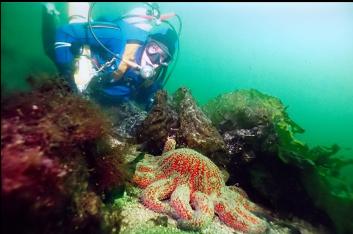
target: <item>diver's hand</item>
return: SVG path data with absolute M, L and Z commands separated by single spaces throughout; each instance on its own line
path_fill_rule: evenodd
M 60 13 L 56 8 L 54 4 L 55 3 L 49 2 L 45 2 L 41 4 L 46 8 L 48 14 L 56 15 L 60 15 Z

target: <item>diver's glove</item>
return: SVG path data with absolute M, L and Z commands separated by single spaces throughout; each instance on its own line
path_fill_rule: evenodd
M 53 15 L 60 15 L 60 13 L 56 8 L 54 4 L 55 3 L 49 2 L 44 2 L 46 3 L 42 3 L 45 8 L 46 9 L 48 14 Z

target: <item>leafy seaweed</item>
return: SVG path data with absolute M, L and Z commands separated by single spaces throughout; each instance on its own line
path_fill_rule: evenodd
M 262 125 L 272 126 L 277 136 L 276 147 L 277 151 L 276 156 L 284 163 L 293 166 L 301 172 L 296 176 L 300 177 L 303 186 L 311 197 L 317 207 L 325 211 L 333 222 L 338 233 L 347 233 L 353 229 L 353 194 L 352 187 L 347 179 L 340 175 L 342 169 L 353 165 L 353 158 L 340 155 L 340 147 L 335 144 L 330 147 L 324 146 L 318 146 L 311 148 L 305 143 L 295 138 L 295 133 L 304 133 L 304 129 L 302 128 L 291 119 L 286 111 L 286 108 L 279 99 L 262 93 L 256 90 L 252 89 L 250 90 L 240 90 L 221 95 L 210 101 L 202 108 L 216 126 L 219 127 L 226 122 L 231 122 L 237 127 L 241 126 L 247 128 Z

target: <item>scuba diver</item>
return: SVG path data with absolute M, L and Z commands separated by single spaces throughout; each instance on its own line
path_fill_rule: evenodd
M 164 86 L 172 71 L 167 74 L 168 67 L 177 56 L 176 54 L 179 50 L 179 39 L 181 27 L 180 17 L 174 13 L 161 15 L 157 3 L 144 3 L 148 6 L 136 8 L 127 14 L 112 21 L 102 20 L 92 21 L 91 13 L 95 3 L 69 3 L 69 23 L 56 28 L 55 37 L 49 38 L 50 28 L 47 24 L 52 24 L 59 13 L 51 3 L 44 4 L 43 35 L 43 41 L 46 54 L 53 60 L 59 71 L 61 77 L 64 78 L 72 91 L 93 98 L 102 104 L 114 105 L 132 100 L 142 105 L 148 111 L 153 103 L 154 94 Z M 178 18 L 180 24 L 178 34 L 175 29 L 167 20 L 175 16 Z

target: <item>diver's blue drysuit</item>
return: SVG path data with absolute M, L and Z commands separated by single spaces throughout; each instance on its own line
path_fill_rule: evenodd
M 101 101 L 111 103 L 118 103 L 130 100 L 135 100 L 140 103 L 145 105 L 147 110 L 151 106 L 155 92 L 162 88 L 162 82 L 166 73 L 166 68 L 158 74 L 158 78 L 152 84 L 146 85 L 143 79 L 136 70 L 123 65 L 119 58 L 113 64 L 106 69 L 99 82 L 95 82 L 95 87 L 98 92 L 97 98 Z M 57 29 L 55 43 L 55 62 L 61 74 L 65 77 L 70 77 L 68 81 L 70 86 L 74 86 L 72 77 L 74 60 L 78 53 L 82 45 L 89 45 L 91 50 L 91 55 L 93 59 L 98 67 L 115 57 L 104 49 L 94 37 L 87 23 L 74 23 L 62 26 Z M 92 23 L 92 30 L 101 43 L 112 52 L 122 57 L 126 49 L 130 45 L 136 45 L 130 54 L 133 53 L 133 61 L 140 65 L 141 58 L 148 36 L 148 32 L 142 30 L 122 20 L 114 23 L 102 22 L 98 22 Z M 113 76 L 114 71 L 116 71 L 122 67 L 120 77 Z

